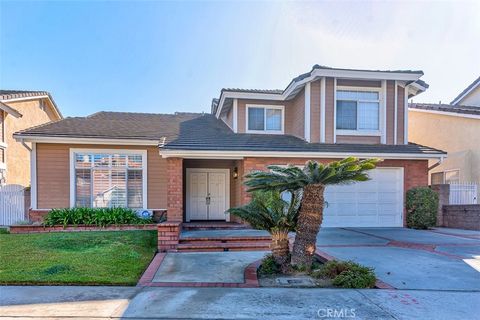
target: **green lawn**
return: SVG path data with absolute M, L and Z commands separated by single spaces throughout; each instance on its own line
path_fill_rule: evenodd
M 0 284 L 97 284 L 120 285 L 135 285 L 155 254 L 157 243 L 157 231 L 103 231 L 99 232 L 47 233 L 39 234 L 0 234 Z

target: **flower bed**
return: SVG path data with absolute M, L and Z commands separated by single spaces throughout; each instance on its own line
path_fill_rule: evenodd
M 68 225 L 64 227 L 63 225 L 46 226 L 40 225 L 14 225 L 10 227 L 10 233 L 14 234 L 29 233 L 37 233 L 60 232 L 70 232 L 93 231 L 109 231 L 132 230 L 156 230 L 158 224 L 127 224 L 123 225 L 112 225 L 101 227 L 94 225 Z

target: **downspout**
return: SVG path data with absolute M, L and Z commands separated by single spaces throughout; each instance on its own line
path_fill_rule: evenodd
M 428 171 L 430 171 L 435 168 L 442 164 L 444 159 L 444 158 L 442 155 L 439 160 L 439 161 L 432 165 L 428 167 Z

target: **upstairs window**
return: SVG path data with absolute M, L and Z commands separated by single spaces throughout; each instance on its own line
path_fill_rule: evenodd
M 377 131 L 379 130 L 379 118 L 380 106 L 379 91 L 364 91 L 338 90 L 336 96 L 336 129 L 340 130 Z
M 262 133 L 283 133 L 283 119 L 284 111 L 283 106 L 251 106 L 247 105 L 247 132 Z

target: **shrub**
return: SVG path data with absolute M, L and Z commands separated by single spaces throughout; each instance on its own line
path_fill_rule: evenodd
M 407 225 L 409 228 L 420 229 L 427 229 L 436 225 L 436 216 L 438 208 L 438 196 L 436 192 L 427 187 L 418 187 L 408 190 L 406 197 Z
M 260 274 L 269 275 L 276 274 L 280 273 L 281 270 L 280 265 L 277 264 L 272 254 L 269 254 L 264 257 L 258 271 Z
M 362 266 L 352 261 L 338 261 L 334 260 L 326 263 L 318 270 L 313 272 L 311 276 L 318 278 L 326 278 L 333 279 L 332 284 L 335 286 L 346 288 L 370 288 L 375 285 L 376 279 L 373 269 Z
M 68 225 L 78 225 L 80 224 L 102 226 L 124 224 L 141 224 L 152 223 L 152 219 L 147 219 L 139 217 L 133 209 L 125 208 L 64 208 L 62 209 L 52 209 L 46 216 L 44 220 L 44 225 L 48 226 L 59 225 L 67 226 Z
M 9 228 L 0 228 L 0 234 L 9 234 L 10 233 L 8 229 Z

